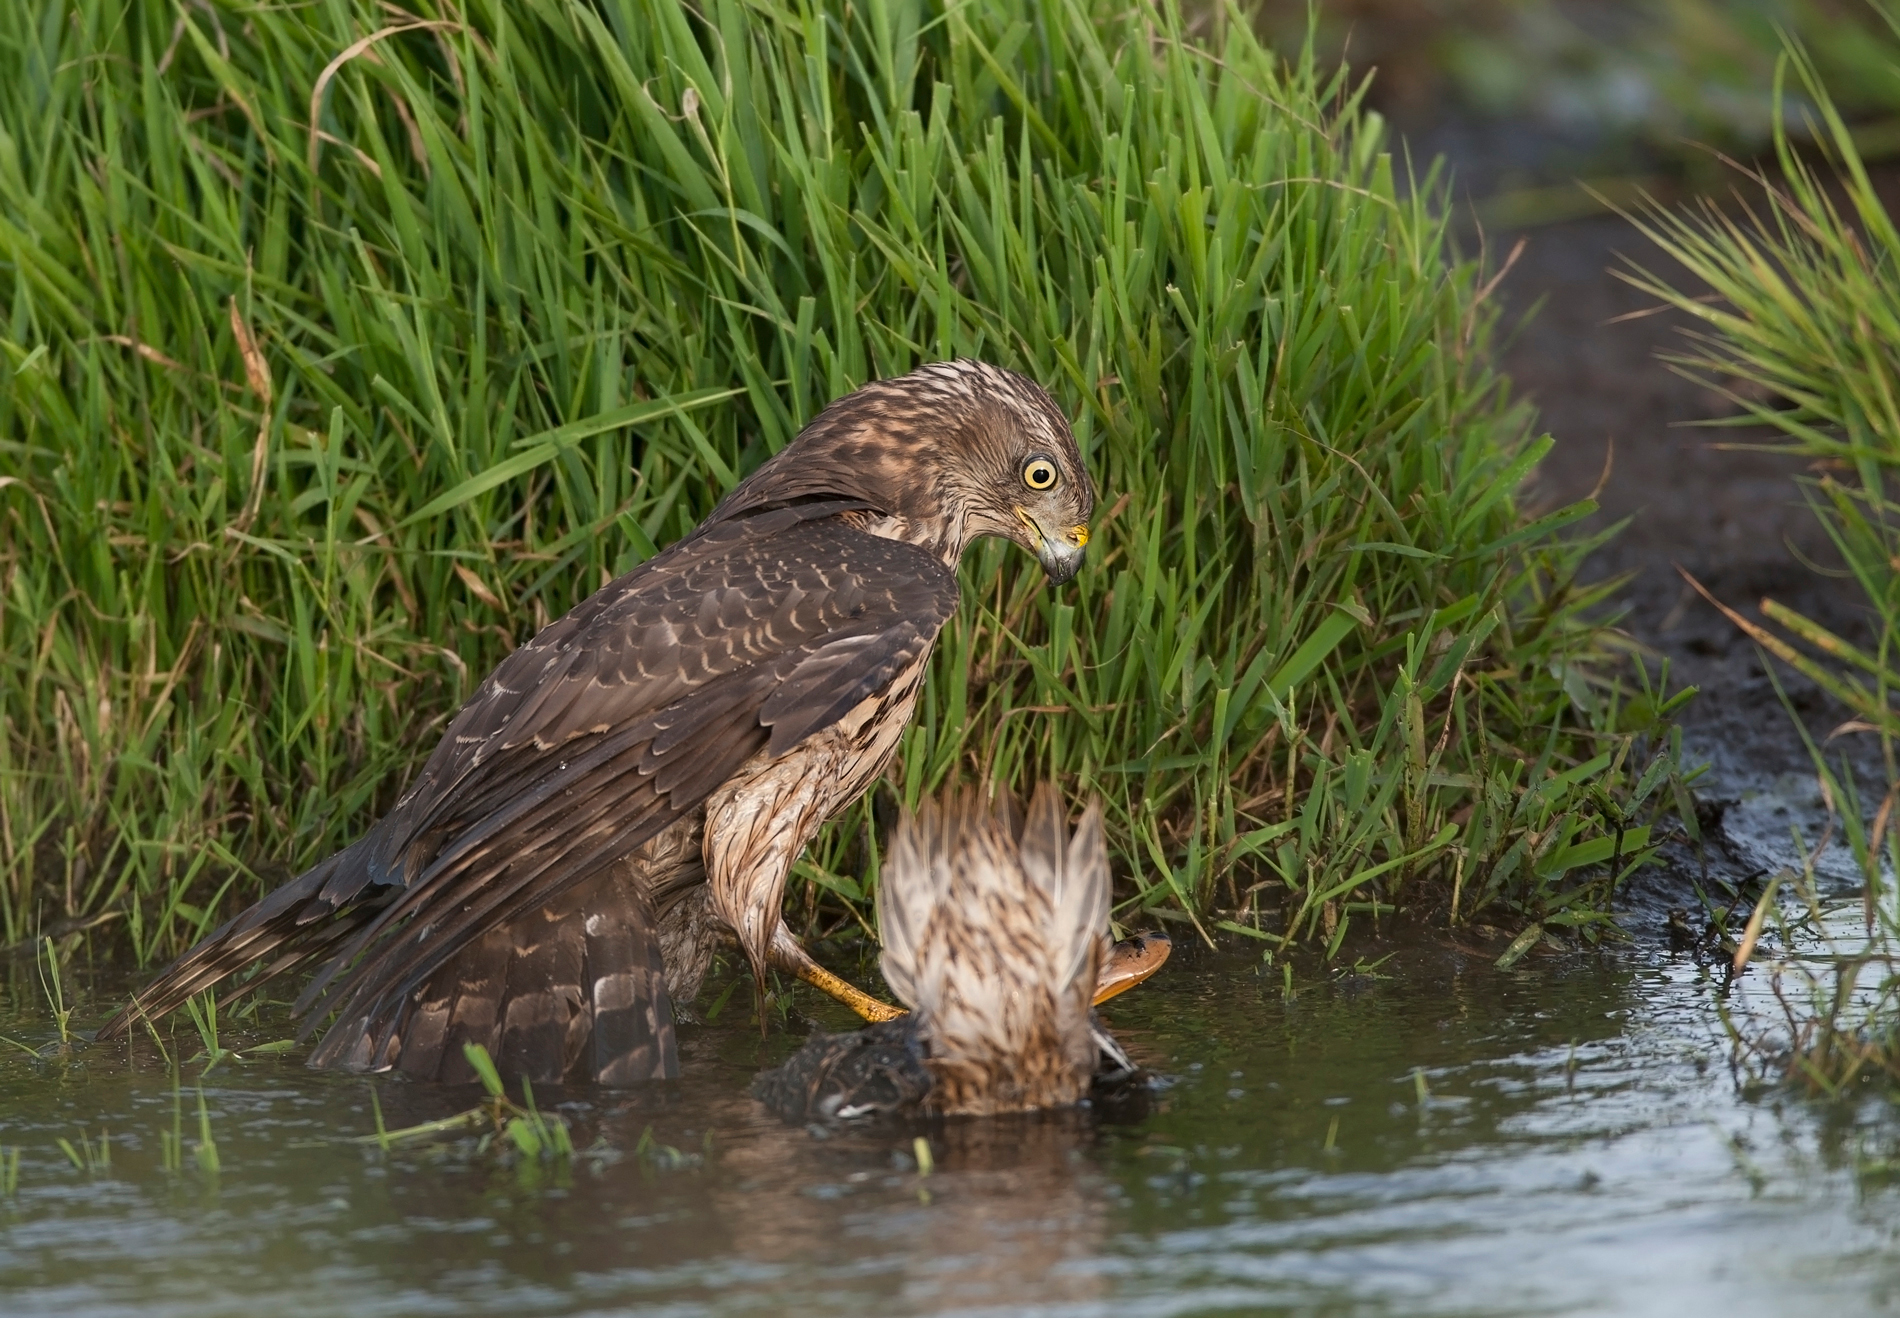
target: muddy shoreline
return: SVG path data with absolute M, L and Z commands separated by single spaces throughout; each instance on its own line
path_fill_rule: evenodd
M 1753 618 L 1763 597 L 1772 598 L 1851 638 L 1867 633 L 1866 606 L 1853 581 L 1827 575 L 1840 561 L 1802 497 L 1803 458 L 1757 449 L 1775 439 L 1765 428 L 1711 428 L 1695 424 L 1739 411 L 1729 398 L 1672 370 L 1663 355 L 1687 349 L 1688 317 L 1655 311 L 1654 302 L 1615 275 L 1632 261 L 1668 278 L 1671 265 L 1624 218 L 1603 215 L 1483 237 L 1494 262 L 1522 239 L 1523 251 L 1501 285 L 1506 339 L 1500 362 L 1518 394 L 1531 400 L 1556 444 L 1525 493 L 1535 513 L 1595 495 L 1601 510 L 1581 527 L 1585 532 L 1627 524 L 1587 560 L 1581 579 L 1629 578 L 1616 603 L 1622 629 L 1657 660 L 1668 659 L 1671 686 L 1700 689 L 1680 715 L 1688 760 L 1708 767 L 1694 789 L 1708 836 L 1706 848 L 1667 847 L 1662 868 L 1641 876 L 1626 893 L 1631 927 L 1658 932 L 1668 908 L 1694 901 L 1696 881 L 1707 875 L 1728 888 L 1799 859 L 1788 833 L 1791 822 L 1815 837 L 1826 820 L 1809 755 L 1756 646 L 1682 578 L 1687 571 L 1728 605 Z M 1810 681 L 1780 666 L 1775 675 L 1812 738 L 1851 753 L 1863 785 L 1877 793 L 1884 778 L 1872 737 L 1830 738 L 1847 712 Z M 1830 888 L 1850 891 L 1860 883 L 1845 849 L 1833 848 L 1817 867 Z

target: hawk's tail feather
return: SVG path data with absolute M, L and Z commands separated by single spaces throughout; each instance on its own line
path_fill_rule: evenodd
M 510 810 L 506 832 L 498 836 L 491 825 L 479 830 L 479 840 L 448 847 L 397 900 L 376 915 L 306 990 L 297 1007 L 313 1021 L 331 1013 L 358 1025 L 331 1034 L 368 1034 L 380 1040 L 374 1055 L 387 1055 L 415 1011 L 417 996 L 465 949 L 494 929 L 509 927 L 644 844 L 679 813 L 668 795 L 671 774 L 653 772 L 647 763 L 651 727 L 613 736 L 586 753 L 585 795 L 575 794 L 573 773 L 545 779 Z M 726 763 L 694 768 L 722 780 L 765 739 L 746 704 L 722 701 L 715 706 L 730 726 L 712 729 L 714 741 L 726 749 Z M 345 1037 L 333 1046 L 327 1038 L 312 1062 L 344 1064 Z
M 342 915 L 344 932 L 354 927 L 351 914 L 367 921 L 377 907 L 363 904 L 369 882 L 361 867 L 361 848 L 353 846 L 338 852 L 272 892 L 200 940 L 100 1028 L 96 1037 L 107 1040 L 125 1033 L 139 1016 L 154 1020 L 168 1014 L 197 993 L 216 986 L 231 975 L 277 950 L 285 949 L 262 976 L 239 987 L 227 1000 L 243 995 L 327 949 L 338 939 L 327 921 Z M 353 867 L 358 881 L 348 881 Z
M 281 977 L 327 955 L 346 942 L 378 913 L 381 903 L 362 903 L 317 925 L 306 924 L 280 946 L 283 950 L 248 979 L 228 989 L 218 1001 L 220 1011 L 260 990 Z
M 610 1086 L 677 1077 L 679 1068 L 673 1017 L 652 905 L 641 885 L 618 881 L 610 868 L 466 944 L 398 1013 L 345 1017 L 332 1027 L 312 1058 L 313 1063 L 360 1071 L 393 1068 L 419 1079 L 462 1084 L 475 1078 L 464 1049 L 473 1043 L 487 1050 L 503 1074 L 546 1084 L 585 1077 Z
M 734 771 L 766 738 L 738 683 L 688 711 L 670 710 L 577 750 L 555 771 L 503 798 L 476 797 L 465 808 L 471 819 L 390 904 L 364 925 L 347 948 L 305 989 L 295 1009 L 321 1018 L 334 1008 L 349 1016 L 363 1013 L 371 996 L 385 999 L 415 989 L 513 902 L 514 910 L 559 893 L 566 884 L 533 886 L 551 865 L 558 865 L 571 882 L 639 847 L 668 822 L 675 800 L 697 801 Z M 677 722 L 721 747 L 722 755 L 673 757 L 653 764 L 655 734 L 671 731 Z M 584 853 L 576 854 L 573 842 L 604 823 L 611 831 Z M 523 863 L 529 855 L 552 850 L 537 866 Z M 406 919 L 414 932 L 397 932 L 393 926 Z M 411 961 L 397 960 L 405 944 L 411 948 Z M 430 919 L 437 912 L 455 911 L 450 919 Z M 504 878 L 508 885 L 495 893 L 488 889 Z
M 670 818 L 663 799 L 651 791 L 651 781 L 630 773 L 609 775 L 590 799 L 579 805 L 567 800 L 550 803 L 540 817 L 517 820 L 528 836 L 510 835 L 505 846 L 490 845 L 472 853 L 459 848 L 444 862 L 433 863 L 416 884 L 355 939 L 350 950 L 307 988 L 297 1008 L 319 1018 L 334 1009 L 347 1018 L 362 1016 L 376 1022 L 392 1022 L 410 996 L 483 931 L 518 916 L 563 891 L 567 884 L 542 882 L 556 866 L 576 880 L 637 849 Z M 598 840 L 581 851 L 575 843 L 598 831 Z M 388 927 L 402 917 L 409 921 L 399 932 Z M 378 934 L 389 934 L 374 946 Z
M 401 893 L 358 931 L 349 946 L 305 988 L 296 1005 L 297 1013 L 329 1014 L 318 1006 L 339 1001 L 349 980 L 360 980 L 367 964 L 357 961 L 381 942 L 383 952 L 402 941 L 391 927 L 428 906 L 441 888 L 472 877 L 478 882 L 495 872 L 494 866 L 485 871 L 477 864 L 498 840 L 507 843 L 544 820 L 552 800 L 558 809 L 572 783 L 585 781 L 586 775 L 599 769 L 605 751 L 624 750 L 629 733 L 578 752 L 555 771 L 524 787 L 517 783 L 504 799 L 491 792 L 466 802 L 460 814 L 471 821 L 458 828 L 454 820 L 431 820 L 433 825 L 451 836 L 412 880 L 405 874 Z
M 572 838 L 574 804 L 567 795 L 570 785 L 593 776 L 597 785 L 589 800 L 625 797 L 628 787 L 599 783 L 600 769 L 613 761 L 602 750 L 618 750 L 622 759 L 632 759 L 644 744 L 633 731 L 581 752 L 558 771 L 525 788 L 518 787 L 508 802 L 481 815 L 457 834 L 375 919 L 358 931 L 349 946 L 305 988 L 296 1005 L 297 1013 L 322 1018 L 335 1006 L 349 1014 L 358 1005 L 349 1000 L 356 987 L 377 973 L 406 940 L 421 943 L 425 934 L 439 955 L 427 963 L 415 963 L 425 977 L 459 949 L 460 942 L 440 941 L 447 927 L 416 926 L 405 934 L 393 928 L 398 922 L 447 904 L 453 890 L 476 893 L 508 869 L 510 861 L 537 846 Z M 550 816 L 570 814 L 567 828 L 555 828 Z M 644 781 L 629 772 L 625 777 L 637 788 Z M 470 809 L 477 810 L 490 803 L 478 799 Z M 507 854 L 499 861 L 495 860 L 498 844 Z

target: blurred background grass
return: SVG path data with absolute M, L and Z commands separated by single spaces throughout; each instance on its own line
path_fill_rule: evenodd
M 1772 84 L 1785 33 L 1802 43 L 1829 98 L 1862 139 L 1862 153 L 1887 154 L 1900 147 L 1900 96 L 1891 73 L 1900 45 L 1879 10 L 1865 0 L 1374 0 L 1331 0 L 1311 8 L 1300 0 L 1264 0 L 1259 10 L 1262 33 L 1283 49 L 1297 48 L 1311 25 L 1320 59 L 1378 71 L 1370 99 L 1377 109 L 1417 130 L 1456 117 L 1535 123 L 1591 144 L 1598 168 L 1647 153 L 1700 170 L 1712 165 L 1694 143 L 1747 155 L 1769 146 L 1775 132 Z M 1587 152 L 1580 158 L 1550 161 L 1546 168 L 1576 170 L 1593 162 Z M 1796 106 L 1812 104 L 1806 87 L 1795 87 Z

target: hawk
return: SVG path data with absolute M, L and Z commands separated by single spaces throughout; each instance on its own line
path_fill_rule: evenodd
M 1025 822 L 984 808 L 966 794 L 900 819 L 876 896 L 884 975 L 897 996 L 913 1009 L 909 1015 L 847 1035 L 817 1035 L 783 1066 L 758 1078 L 753 1093 L 790 1121 L 924 1111 L 956 1116 L 1071 1106 L 1087 1096 L 1096 1080 L 1126 1079 L 1135 1069 L 1093 1014 L 1108 963 L 1116 954 L 1140 962 L 1125 973 L 1143 979 L 1167 959 L 1167 938 L 1148 934 L 1111 947 L 1108 936 L 1110 875 L 1099 803 L 1092 804 L 1071 836 L 1057 792 L 1046 783 L 1037 789 Z
M 779 920 L 790 866 L 821 824 L 880 776 L 911 715 L 936 637 L 958 606 L 957 564 L 978 537 L 1005 536 L 1033 552 L 1053 583 L 1071 580 L 1084 556 L 1094 492 L 1065 415 L 1045 390 L 1019 373 L 962 359 L 870 384 L 831 404 L 786 447 L 738 485 L 693 532 L 584 601 L 504 659 L 456 715 L 413 783 L 367 834 L 258 901 L 185 953 L 98 1032 L 108 1039 L 255 964 L 234 998 L 304 966 L 318 971 L 295 1003 L 306 1033 L 331 1017 L 311 1065 L 466 1081 L 465 1043 L 483 1044 L 505 1072 L 543 1082 L 586 1077 L 614 1085 L 678 1074 L 671 1002 L 692 1000 L 723 929 L 736 936 L 759 983 L 774 965 L 812 981 L 873 1019 L 897 1014 L 819 968 Z

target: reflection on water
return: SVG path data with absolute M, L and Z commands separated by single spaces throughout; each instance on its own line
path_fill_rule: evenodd
M 221 1063 L 203 1085 L 223 1170 L 212 1176 L 193 1165 L 199 1062 L 184 1067 L 185 1171 L 164 1171 L 159 1134 L 174 1123 L 170 1074 L 150 1040 L 37 1061 L 11 1048 L 0 1059 L 0 1145 L 23 1149 L 17 1195 L 0 1203 L 0 1309 L 10 1314 L 493 1313 L 1181 1314 L 1196 1313 L 1863 1313 L 1900 1301 L 1900 1190 L 1867 1167 L 1895 1144 L 1881 1114 L 1739 1095 L 1707 989 L 1689 958 L 1537 958 L 1507 974 L 1443 946 L 1405 948 L 1373 978 L 1297 981 L 1291 998 L 1246 955 L 1182 949 L 1157 981 L 1110 1004 L 1111 1027 L 1166 1082 L 1146 1116 L 1119 1124 L 1078 1115 L 817 1134 L 777 1124 L 744 1095 L 751 1074 L 797 1042 L 732 1020 L 686 1032 L 687 1081 L 648 1092 L 552 1094 L 587 1153 L 568 1168 L 505 1167 L 462 1142 L 390 1153 L 341 1141 L 374 1130 L 369 1082 L 308 1072 L 296 1053 Z M 377 1088 L 390 1127 L 440 1117 L 472 1103 L 471 1093 L 384 1081 Z M 54 1036 L 32 975 L 16 965 L 0 1007 L 0 1033 L 38 1045 Z M 88 1176 L 55 1144 L 110 1130 L 112 1167 Z M 936 1167 L 921 1178 L 909 1154 L 915 1134 L 928 1137 Z M 86 1008 L 101 1019 L 115 983 L 101 982 Z M 635 1155 L 645 1132 L 679 1159 Z

